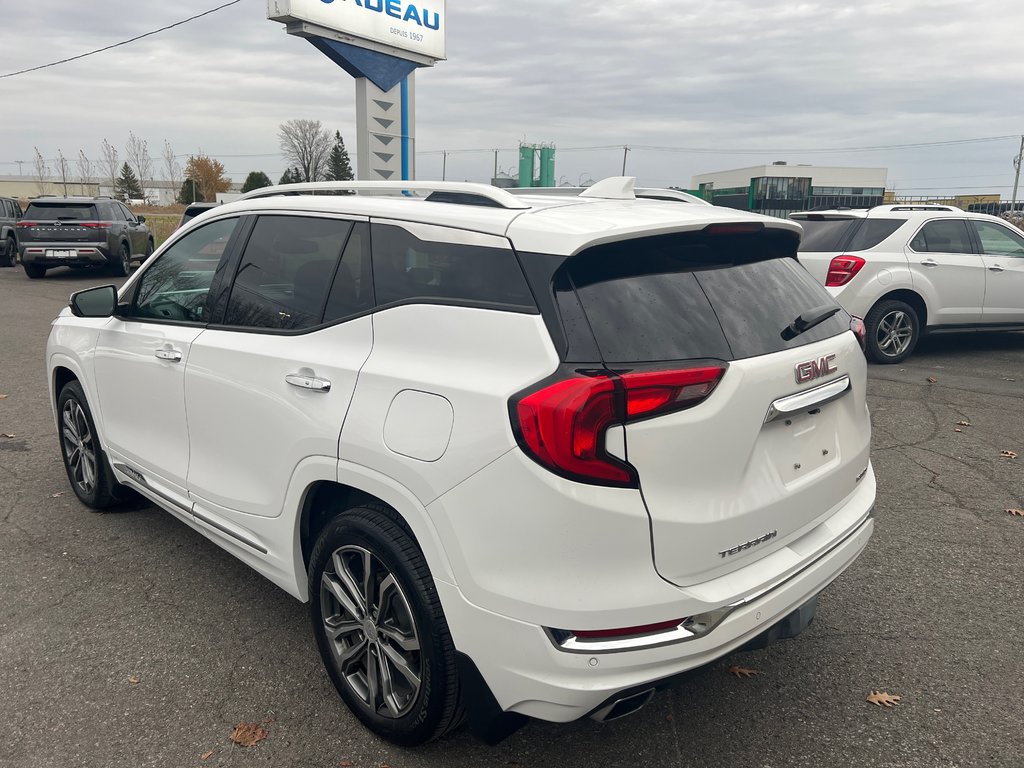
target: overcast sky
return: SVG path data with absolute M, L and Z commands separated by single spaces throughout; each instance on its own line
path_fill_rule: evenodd
M 417 176 L 440 179 L 444 149 L 448 149 L 447 178 L 486 181 L 493 171 L 493 153 L 463 150 L 500 148 L 499 166 L 513 169 L 518 141 L 553 142 L 558 146 L 556 178 L 573 182 L 621 173 L 624 145 L 631 145 L 626 171 L 645 185 L 689 185 L 693 174 L 783 160 L 798 164 L 887 166 L 889 185 L 912 194 L 949 191 L 1010 193 L 1019 138 L 1024 129 L 1024 2 L 1001 0 L 936 0 L 769 2 L 762 0 L 585 2 L 570 0 L 447 0 L 448 60 L 417 72 Z M 286 165 L 278 155 L 277 125 L 291 118 L 312 118 L 341 131 L 355 156 L 353 80 L 305 41 L 286 35 L 281 24 L 266 20 L 264 0 L 246 0 L 192 23 L 93 57 L 0 81 L 0 174 L 30 174 L 36 146 L 46 158 L 84 152 L 96 160 L 104 137 L 123 149 L 130 129 L 147 141 L 156 159 L 167 139 L 178 154 L 202 151 L 220 159 L 236 180 L 257 168 L 277 180 Z M 109 45 L 219 5 L 224 0 L 178 0 L 172 4 L 121 0 L 0 1 L 4 44 L 0 45 L 0 75 Z M 965 140 L 1014 134 L 1017 138 L 944 146 L 837 153 L 808 150 Z M 573 148 L 613 145 L 620 148 L 584 151 Z

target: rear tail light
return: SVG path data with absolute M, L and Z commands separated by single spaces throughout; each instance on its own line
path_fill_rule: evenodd
M 860 317 L 852 316 L 850 323 L 850 328 L 856 336 L 862 350 L 863 352 L 866 348 L 866 327 L 864 321 Z
M 616 373 L 608 372 L 562 380 L 511 401 L 513 427 L 520 445 L 537 462 L 560 475 L 584 482 L 618 486 L 635 486 L 637 482 L 635 470 L 625 462 L 607 453 L 605 446 L 605 434 L 608 427 L 692 407 L 709 396 L 725 373 L 724 364 L 689 369 Z
M 860 257 L 852 255 L 841 255 L 832 259 L 828 271 L 825 283 L 826 287 L 839 287 L 847 284 L 853 279 L 865 264 L 865 260 Z
M 746 234 L 761 233 L 764 229 L 764 224 L 760 222 L 739 222 L 735 223 L 726 223 L 710 225 L 704 228 L 703 232 L 708 235 L 725 235 Z
M 108 228 L 113 225 L 113 221 L 79 221 L 74 223 L 81 227 L 92 228 Z
M 22 220 L 17 222 L 15 226 L 17 227 L 26 228 L 34 227 L 38 225 L 38 222 Z

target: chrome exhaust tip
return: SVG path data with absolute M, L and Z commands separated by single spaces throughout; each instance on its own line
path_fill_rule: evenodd
M 642 692 L 616 700 L 596 711 L 591 717 L 598 722 L 607 722 L 625 717 L 638 711 L 648 703 L 654 695 L 655 689 L 651 688 Z

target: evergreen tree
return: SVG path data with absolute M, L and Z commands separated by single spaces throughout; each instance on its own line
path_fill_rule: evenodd
M 191 178 L 186 178 L 183 182 L 176 200 L 181 204 L 188 205 L 194 202 L 204 202 L 204 199 L 198 187 Z
M 336 181 L 341 181 L 352 180 L 354 176 L 351 165 L 349 155 L 345 147 L 344 141 L 339 131 L 335 131 L 334 144 L 332 148 L 328 159 L 327 180 Z
M 124 201 L 132 199 L 144 199 L 144 193 L 138 178 L 135 173 L 126 161 L 122 167 L 120 175 L 117 179 L 115 185 L 115 197 L 119 200 Z
M 279 184 L 284 184 L 299 183 L 303 181 L 303 178 L 301 172 L 298 168 L 293 168 L 289 167 L 280 178 Z
M 270 179 L 263 171 L 251 171 L 248 175 L 241 189 L 242 193 L 249 192 L 253 190 L 273 185 Z

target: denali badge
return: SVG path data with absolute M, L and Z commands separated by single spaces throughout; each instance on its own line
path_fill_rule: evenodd
M 798 384 L 806 383 L 825 375 L 837 372 L 837 368 L 835 364 L 836 354 L 831 354 L 817 359 L 803 362 L 796 365 L 795 370 L 795 377 Z
M 723 551 L 718 552 L 723 559 L 736 554 L 770 540 L 777 536 L 777 530 L 773 530 L 765 535 Z

